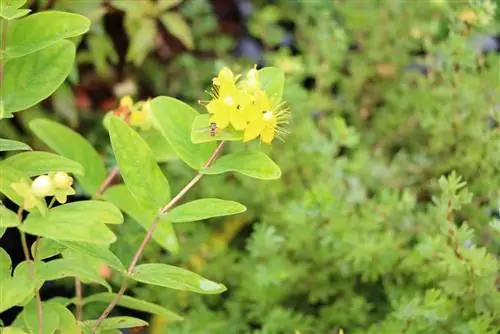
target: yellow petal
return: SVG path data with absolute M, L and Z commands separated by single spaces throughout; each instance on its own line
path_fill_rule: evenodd
M 230 119 L 229 118 L 229 112 L 227 111 L 228 110 L 224 108 L 217 111 L 217 112 L 213 114 L 212 119 L 211 117 L 212 122 L 215 122 L 218 128 L 226 128 L 229 124 Z
M 247 125 L 246 118 L 244 113 L 239 111 L 234 111 L 230 113 L 230 117 L 231 125 L 237 130 L 241 130 L 245 129 L 246 125 Z
M 260 135 L 263 129 L 263 123 L 259 121 L 255 121 L 247 125 L 244 132 L 244 136 L 243 140 L 244 142 L 249 141 L 254 139 Z
M 57 201 L 62 204 L 65 204 L 67 200 L 67 196 L 65 194 L 59 193 L 55 195 Z
M 275 131 L 273 127 L 267 126 L 263 129 L 263 130 L 261 134 L 261 141 L 267 144 L 270 144 L 274 138 L 275 136 Z

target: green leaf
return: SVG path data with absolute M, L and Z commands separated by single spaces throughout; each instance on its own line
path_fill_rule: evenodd
M 147 322 L 143 320 L 131 317 L 125 316 L 120 316 L 118 317 L 110 317 L 105 319 L 100 325 L 98 329 L 100 333 L 101 332 L 106 330 L 127 328 L 136 327 L 148 326 Z M 97 321 L 89 320 L 84 322 L 84 324 L 92 328 Z
M 237 131 L 232 128 L 220 129 L 216 129 L 213 136 L 209 128 L 210 124 L 210 115 L 208 114 L 197 115 L 192 125 L 191 134 L 191 141 L 196 144 L 208 142 L 213 141 L 218 141 L 222 140 L 227 141 L 232 141 L 241 140 L 243 137 L 243 131 Z
M 53 109 L 57 115 L 59 115 L 68 122 L 70 126 L 74 128 L 78 125 L 78 119 L 79 117 L 75 99 L 75 95 L 72 90 L 68 83 L 63 83 L 54 93 L 52 97 L 52 103 Z
M 12 113 L 29 108 L 41 101 L 53 93 L 62 83 L 68 75 L 72 67 L 75 56 L 75 46 L 70 41 L 62 40 L 46 48 L 20 58 L 13 59 L 5 64 L 3 89 L 0 96 L 0 118 L 11 117 Z
M 117 305 L 139 311 L 146 312 L 164 317 L 166 321 L 171 322 L 184 320 L 182 317 L 168 310 L 161 306 L 139 299 L 124 295 L 120 300 Z M 99 293 L 88 297 L 83 300 L 83 304 L 98 302 L 108 303 L 112 301 L 117 294 L 111 293 Z
M 170 33 L 177 38 L 190 50 L 194 48 L 194 42 L 192 32 L 190 27 L 181 14 L 174 12 L 168 12 L 160 15 L 160 20 L 163 24 L 169 33 Z
M 27 1 L 28 0 L 0 0 L 0 6 L 4 7 L 5 6 L 9 6 L 17 9 L 23 6 Z
M 71 300 L 70 298 L 62 297 L 54 297 L 46 301 L 49 302 L 53 304 L 59 304 L 65 307 L 71 304 Z
M 118 209 L 110 203 L 98 201 L 81 201 L 59 206 L 49 210 L 45 216 L 35 213 L 30 214 L 19 228 L 25 232 L 30 234 L 37 235 L 63 241 L 80 241 L 101 244 L 110 244 L 116 240 L 115 235 L 103 224 L 119 224 L 123 222 L 123 217 Z
M 85 173 L 83 176 L 77 176 L 77 179 L 88 193 L 93 195 L 98 189 L 101 183 L 106 179 L 107 172 L 103 162 L 99 154 L 86 139 L 76 132 L 67 127 L 52 121 L 41 119 L 37 119 L 30 122 L 30 127 L 34 133 L 50 147 L 54 151 L 61 155 L 79 163 L 83 166 Z
M 65 247 L 57 243 L 53 240 L 46 238 L 41 238 L 35 241 L 31 247 L 31 253 L 35 255 L 35 260 L 41 260 L 49 258 L 59 254 L 65 249 Z
M 28 182 L 29 178 L 21 171 L 0 163 L 0 193 L 4 194 L 11 200 L 19 206 L 23 206 L 25 200 L 20 195 L 16 193 L 12 187 L 12 183 L 17 182 L 24 180 Z M 46 207 L 46 203 L 39 198 L 38 199 L 38 207 L 42 208 L 45 213 Z
M 172 222 L 175 223 L 189 222 L 207 219 L 215 217 L 231 215 L 241 213 L 246 211 L 246 207 L 239 203 L 232 201 L 211 198 L 207 198 L 186 203 L 176 207 L 169 212 L 168 215 Z
M 13 155 L 2 162 L 2 164 L 6 164 L 11 167 L 20 170 L 30 177 L 53 172 L 61 171 L 81 175 L 85 174 L 82 165 L 72 160 L 59 155 L 47 152 L 33 151 L 29 152 L 24 152 Z
M 58 259 L 43 263 L 43 264 L 39 269 L 38 275 L 41 280 L 46 281 L 57 280 L 66 277 L 76 277 L 87 283 L 97 283 L 105 287 L 110 292 L 111 288 L 107 282 L 100 276 L 98 271 L 93 265 L 80 260 L 68 259 L 64 258 L 62 259 Z
M 2 248 L 0 248 L 0 282 L 2 282 L 5 278 L 9 278 L 11 277 L 12 267 L 11 259 L 7 252 Z
M 2 238 L 6 230 L 5 228 L 1 227 L 0 228 L 0 238 Z
M 55 309 L 52 304 L 43 303 L 42 307 L 43 313 L 43 327 L 42 331 L 39 331 L 39 326 L 37 308 L 37 304 L 35 300 L 33 300 L 28 304 L 27 304 L 23 310 L 23 314 L 24 322 L 31 333 L 38 333 L 51 334 L 55 332 L 59 324 L 59 317 L 58 313 Z
M 226 290 L 226 287 L 222 284 L 217 283 L 204 278 L 197 274 L 185 269 L 169 265 L 161 264 L 144 264 L 136 267 L 134 271 L 130 277 L 134 280 L 148 284 L 155 285 L 178 290 L 195 292 L 203 294 L 217 294 Z
M 166 137 L 172 148 L 180 158 L 193 169 L 198 169 L 202 167 L 209 158 L 215 148 L 215 143 L 194 144 L 191 140 L 191 131 L 192 125 L 198 113 L 190 106 L 176 99 L 164 96 L 155 98 L 151 102 L 151 110 L 164 136 Z
M 28 298 L 33 295 L 34 287 L 34 282 L 30 280 L 18 278 L 9 277 L 5 279 L 3 277 L 1 281 L 0 296 L 0 313 L 14 306 L 19 305 Z
M 10 227 L 14 227 L 19 226 L 20 222 L 16 214 L 8 209 L 0 203 L 0 227 L 6 228 Z
M 265 67 L 258 71 L 261 84 L 261 86 L 267 93 L 270 99 L 275 103 L 280 102 L 283 94 L 284 85 L 285 77 L 284 72 L 280 68 L 272 67 Z
M 62 245 L 74 251 L 79 252 L 94 258 L 98 260 L 102 261 L 107 264 L 111 267 L 119 271 L 124 271 L 125 267 L 114 253 L 105 246 L 96 244 L 80 242 L 57 241 Z
M 14 327 L 6 327 L 2 329 L 2 334 L 29 334 L 21 329 Z
M 8 31 L 7 39 L 8 43 L 4 54 L 7 59 L 21 57 L 49 47 L 63 39 L 80 35 L 88 31 L 90 24 L 90 20 L 81 15 L 72 13 L 56 11 L 43 11 L 13 22 Z
M 0 6 L 0 18 L 3 18 L 7 20 L 12 20 L 17 19 L 26 15 L 32 11 L 29 9 L 20 9 L 16 8 L 13 6 L 9 6 L 2 3 Z
M 62 334 L 62 333 L 69 334 L 79 334 L 79 329 L 76 320 L 72 312 L 62 305 L 52 302 L 48 302 L 43 305 L 49 305 L 55 311 L 59 318 L 59 323 L 57 327 L 58 332 Z
M 217 159 L 213 165 L 200 171 L 201 173 L 210 175 L 223 173 L 232 171 L 237 172 L 250 177 L 266 180 L 272 180 L 279 179 L 281 175 L 281 171 L 278 165 L 271 160 L 267 155 L 261 152 L 236 152 L 238 153 L 229 154 Z
M 116 185 L 107 189 L 103 195 L 104 199 L 112 203 L 118 207 L 146 230 L 148 229 L 152 222 L 157 211 L 149 211 L 139 205 L 137 201 L 128 190 L 125 185 Z M 153 239 L 162 247 L 174 253 L 177 253 L 179 249 L 178 241 L 172 225 L 167 215 L 162 217 L 160 223 L 153 233 Z
M 143 207 L 153 210 L 158 210 L 168 202 L 170 198 L 170 188 L 167 180 L 163 174 L 146 142 L 141 138 L 142 137 L 118 117 L 112 117 L 109 121 L 109 131 L 112 145 L 118 164 L 120 168 L 120 172 L 129 191 Z
M 139 18 L 126 17 L 125 22 L 126 30 L 130 38 L 130 43 L 128 51 L 127 49 L 126 59 L 133 62 L 137 66 L 141 65 L 149 52 L 153 49 L 156 32 L 156 23 L 153 19 L 143 18 L 139 17 Z
M 157 162 L 164 162 L 172 160 L 179 159 L 178 158 L 175 152 L 171 147 L 167 140 L 159 131 L 155 130 L 144 131 L 140 132 L 141 137 L 145 140 L 152 152 Z
M 20 142 L 13 140 L 6 139 L 0 138 L 0 152 L 3 151 L 8 151 L 27 150 L 31 150 L 31 147 L 21 142 Z

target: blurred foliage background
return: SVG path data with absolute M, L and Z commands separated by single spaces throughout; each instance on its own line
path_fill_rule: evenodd
M 129 291 L 137 297 L 168 306 L 185 315 L 185 322 L 173 325 L 154 317 L 148 333 L 338 333 L 341 328 L 346 333 L 496 333 L 500 332 L 500 58 L 500 1 L 491 0 L 158 0 L 35 0 L 30 7 L 35 10 L 62 10 L 84 14 L 92 20 L 91 31 L 79 41 L 78 63 L 69 79 L 49 100 L 0 124 L 1 136 L 20 140 L 44 150 L 25 124 L 38 116 L 59 120 L 78 130 L 98 148 L 111 169 L 114 163 L 102 118 L 126 94 L 140 100 L 160 95 L 176 96 L 202 110 L 196 101 L 206 99 L 211 79 L 223 65 L 242 72 L 253 65 L 281 67 L 286 73 L 285 97 L 294 115 L 286 142 L 261 147 L 279 163 L 284 173 L 280 181 L 258 182 L 234 175 L 208 176 L 188 195 L 232 199 L 245 204 L 250 210 L 242 216 L 176 226 L 181 248 L 175 255 L 152 243 L 143 260 L 181 265 L 229 286 L 222 296 L 204 296 L 136 285 Z M 112 248 L 126 264 L 143 237 L 143 229 L 131 221 L 116 229 L 120 239 Z M 167 153 L 163 166 L 174 190 L 180 189 L 194 172 Z M 72 281 L 63 286 L 45 286 L 44 295 L 72 295 Z M 104 304 L 85 307 L 86 317 L 98 316 Z M 116 314 L 131 312 L 118 308 Z

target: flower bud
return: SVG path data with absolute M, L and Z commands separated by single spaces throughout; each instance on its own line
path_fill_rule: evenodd
M 73 179 L 67 173 L 63 172 L 56 172 L 53 177 L 53 181 L 56 188 L 61 189 L 67 188 L 71 186 L 73 182 Z
M 47 175 L 41 175 L 36 178 L 32 183 L 31 187 L 31 191 L 35 196 L 42 197 L 50 195 L 54 192 L 55 188 L 54 184 L 50 177 Z

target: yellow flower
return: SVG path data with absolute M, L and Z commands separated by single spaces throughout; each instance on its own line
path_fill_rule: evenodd
M 285 129 L 282 128 L 281 124 L 288 124 L 289 110 L 281 103 L 273 106 L 270 101 L 265 91 L 261 90 L 256 93 L 255 98 L 247 108 L 246 112 L 249 122 L 244 131 L 243 141 L 246 142 L 254 139 L 260 136 L 261 141 L 269 145 L 275 137 L 280 138 L 287 133 Z
M 139 110 L 132 109 L 130 117 L 130 124 L 143 130 L 149 130 L 153 125 L 153 121 L 150 110 L 150 101 L 148 100 L 146 101 L 141 101 L 136 105 Z
M 22 179 L 17 182 L 12 183 L 11 186 L 17 194 L 24 198 L 23 208 L 29 210 L 36 206 L 41 212 L 45 212 L 45 209 L 39 199 L 32 191 L 32 185 L 26 179 Z
M 59 203 L 63 204 L 67 202 L 67 196 L 76 194 L 75 190 L 71 187 L 73 182 L 73 178 L 68 175 L 67 173 L 63 172 L 57 172 L 55 173 L 49 173 L 49 176 L 52 180 L 55 187 L 53 194 L 56 199 Z

